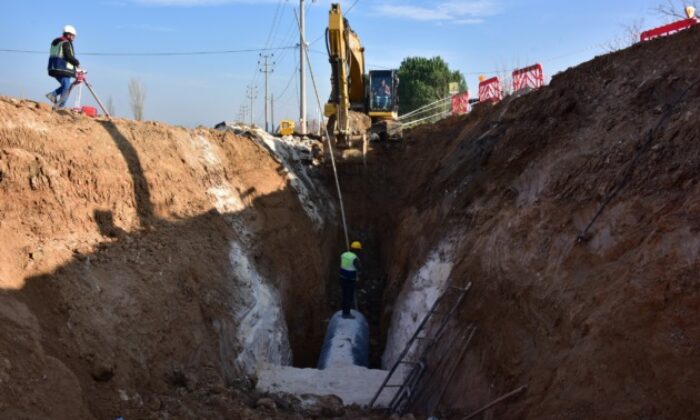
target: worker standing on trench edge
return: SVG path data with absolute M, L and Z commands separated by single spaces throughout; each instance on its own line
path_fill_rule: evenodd
M 351 310 L 353 304 L 355 284 L 357 283 L 358 274 L 361 270 L 361 262 L 356 252 L 361 252 L 363 248 L 359 241 L 356 241 L 351 244 L 351 250 L 344 252 L 341 256 L 340 276 L 342 293 L 342 317 L 346 319 L 354 319 Z
M 64 27 L 62 36 L 53 40 L 51 44 L 48 66 L 48 74 L 60 83 L 60 87 L 45 96 L 54 104 L 55 109 L 60 109 L 65 107 L 70 91 L 72 80 L 75 76 L 80 63 L 75 57 L 73 42 L 78 34 L 76 30 L 71 24 Z

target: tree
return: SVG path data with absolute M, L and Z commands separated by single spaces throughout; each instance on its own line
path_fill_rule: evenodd
M 400 108 L 402 114 L 410 112 L 440 99 L 446 98 L 449 94 L 449 83 L 454 82 L 459 83 L 460 91 L 466 90 L 467 86 L 464 76 L 460 71 L 453 71 L 441 57 L 426 58 L 420 57 L 410 57 L 403 60 L 398 72 L 400 80 L 399 90 Z
M 115 109 L 114 102 L 112 96 L 110 96 L 107 101 L 107 103 L 106 107 L 109 114 L 113 116 L 116 114 Z
M 146 98 L 146 91 L 139 80 L 135 79 L 131 79 L 129 83 L 130 104 L 134 119 L 140 121 L 143 119 L 145 96 Z
M 606 42 L 602 45 L 603 49 L 608 52 L 613 52 L 627 48 L 639 42 L 644 25 L 644 19 L 639 19 L 632 22 L 631 24 L 623 25 L 623 32 L 614 38 Z
M 686 11 L 686 7 L 691 6 L 697 9 L 699 8 L 699 2 L 696 0 L 667 0 L 654 9 L 657 14 L 671 20 L 687 19 Z

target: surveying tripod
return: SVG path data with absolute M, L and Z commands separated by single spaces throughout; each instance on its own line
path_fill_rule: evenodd
M 92 86 L 88 81 L 86 77 L 87 72 L 86 70 L 78 69 L 76 73 L 75 81 L 71 85 L 66 95 L 67 95 L 67 98 L 76 86 L 78 87 L 78 98 L 76 102 L 76 106 L 78 109 L 81 100 L 82 92 L 81 85 L 84 84 L 88 89 L 108 119 L 111 120 L 111 116 L 95 92 Z

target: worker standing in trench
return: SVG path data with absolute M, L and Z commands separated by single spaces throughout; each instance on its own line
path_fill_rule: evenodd
M 354 292 L 359 272 L 361 271 L 361 262 L 356 252 L 361 252 L 363 248 L 359 241 L 356 241 L 351 244 L 351 250 L 344 252 L 341 256 L 340 276 L 342 293 L 342 317 L 346 319 L 355 319 L 351 312 L 354 299 Z

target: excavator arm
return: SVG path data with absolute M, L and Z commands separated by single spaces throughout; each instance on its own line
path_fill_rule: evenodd
M 332 4 L 329 16 L 329 23 L 326 36 L 329 59 L 332 69 L 332 90 L 331 97 L 324 110 L 325 115 L 332 121 L 334 134 L 338 138 L 349 142 L 353 136 L 365 131 L 371 123 L 368 117 L 364 118 L 352 111 L 364 113 L 366 93 L 365 64 L 364 49 L 358 36 L 352 29 L 343 15 L 340 4 Z M 364 120 L 359 122 L 360 127 L 356 127 L 358 120 Z
M 395 70 L 387 70 L 373 71 L 368 75 L 365 70 L 365 51 L 357 34 L 353 31 L 343 13 L 340 5 L 333 3 L 330 10 L 326 39 L 327 49 L 332 70 L 332 90 L 330 98 L 323 111 L 328 120 L 328 130 L 338 146 L 344 148 L 353 148 L 353 142 L 362 141 L 363 153 L 367 151 L 369 139 L 378 140 L 400 140 L 402 136 L 401 126 L 397 119 L 398 109 L 398 78 Z

